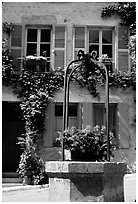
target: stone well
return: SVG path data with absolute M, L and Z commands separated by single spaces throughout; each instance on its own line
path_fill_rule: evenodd
M 45 165 L 45 170 L 49 177 L 49 197 L 51 202 L 124 202 L 124 193 L 123 178 L 126 172 L 126 164 L 118 162 L 119 163 L 113 162 L 85 162 L 63 161 L 48 161 Z

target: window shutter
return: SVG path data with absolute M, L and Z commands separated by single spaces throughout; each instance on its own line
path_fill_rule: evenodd
M 123 72 L 128 71 L 129 65 L 129 56 L 128 51 L 118 51 L 118 67 L 121 72 Z
M 128 116 L 129 112 L 129 109 L 128 104 L 123 103 L 119 103 L 118 106 L 118 119 L 119 125 L 118 123 L 119 133 L 119 138 L 120 148 L 129 148 L 129 114 Z
M 11 55 L 13 60 L 14 68 L 15 71 L 20 71 L 20 61 L 17 59 L 21 57 L 22 40 L 22 25 L 13 25 L 14 29 L 11 34 Z
M 55 26 L 55 31 L 54 35 L 55 37 L 54 42 L 55 40 L 54 44 L 55 46 L 54 57 L 54 68 L 59 67 L 60 67 L 64 68 L 65 64 L 65 26 Z
M 82 103 L 82 125 L 84 129 L 87 125 L 91 125 L 91 128 L 93 126 L 92 115 L 92 103 L 84 103 L 86 102 Z
M 84 50 L 85 52 L 85 27 L 75 27 L 74 38 L 74 59 L 77 59 L 77 54 L 80 49 Z
M 129 57 L 127 43 L 128 45 L 128 39 L 129 35 L 128 28 L 121 26 L 123 27 L 119 27 L 118 30 L 118 68 L 121 72 L 128 71 L 129 65 Z

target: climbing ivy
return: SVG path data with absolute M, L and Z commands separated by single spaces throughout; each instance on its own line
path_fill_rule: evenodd
M 113 5 L 103 8 L 101 15 L 102 18 L 111 17 L 113 15 L 117 14 L 121 19 L 121 25 L 124 26 L 128 26 L 130 30 L 131 35 L 137 34 L 136 33 L 136 2 L 120 2 L 117 4 Z

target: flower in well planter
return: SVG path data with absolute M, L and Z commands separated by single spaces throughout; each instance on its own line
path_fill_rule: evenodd
M 90 125 L 85 127 L 87 128 L 80 130 L 74 127 L 70 128 L 69 128 L 63 133 L 64 137 L 63 138 L 64 144 L 64 148 L 71 151 L 71 154 L 72 160 L 85 161 L 106 161 L 107 159 L 107 138 L 106 129 L 104 126 L 100 127 L 98 125 L 91 129 Z M 113 150 L 114 149 L 113 142 L 113 134 L 111 133 L 109 134 L 110 140 L 110 156 L 113 157 L 112 149 Z M 57 139 L 58 143 L 62 140 L 59 138 Z

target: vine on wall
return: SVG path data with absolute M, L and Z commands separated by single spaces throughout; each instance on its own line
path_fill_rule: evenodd
M 119 2 L 119 3 L 114 5 L 103 8 L 101 15 L 102 18 L 111 17 L 113 15 L 117 14 L 121 19 L 121 25 L 124 26 L 128 26 L 130 30 L 131 35 L 135 35 L 136 33 L 136 2 Z

